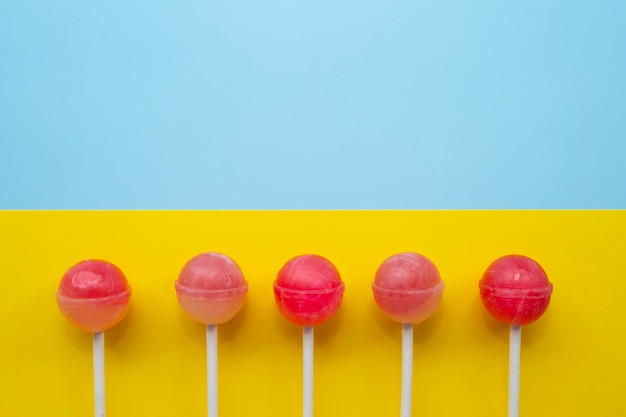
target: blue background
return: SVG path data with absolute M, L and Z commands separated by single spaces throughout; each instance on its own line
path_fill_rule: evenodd
M 626 1 L 573 2 L 560 0 L 512 1 L 273 1 L 7 1 L 0 2 L 0 209 L 293 209 L 626 208 Z

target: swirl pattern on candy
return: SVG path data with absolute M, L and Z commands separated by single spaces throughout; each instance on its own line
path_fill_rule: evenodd
M 535 261 L 525 256 L 519 255 L 508 255 L 497 259 L 488 267 L 479 283 L 480 295 L 484 306 L 491 315 L 498 320 L 509 324 L 524 325 L 532 323 L 545 313 L 550 302 L 553 286 L 549 281 L 543 268 Z
M 342 301 L 345 285 L 341 280 L 339 272 L 331 262 L 322 256 L 311 254 L 305 254 L 290 259 L 280 270 L 274 283 L 274 293 L 277 306 L 280 312 L 286 319 L 295 324 L 305 326 L 312 326 L 320 324 L 331 318 L 338 310 Z
M 441 301 L 444 288 L 444 284 L 435 265 L 425 256 L 412 252 L 406 252 L 389 256 L 377 269 L 372 287 L 375 302 L 385 315 L 391 319 L 402 324 L 402 368 L 401 401 L 400 416 L 405 417 L 410 417 L 412 412 L 413 324 L 420 324 L 434 313 Z
M 406 252 L 394 255 L 388 258 L 378 267 L 372 287 L 375 302 L 384 313 L 393 320 L 402 323 L 420 324 L 434 313 L 441 301 L 445 284 L 441 279 L 436 266 L 425 256 L 412 252 Z
M 128 311 L 131 294 L 131 288 L 124 274 L 118 267 L 111 263 L 103 260 L 84 260 L 74 265 L 63 275 L 56 294 L 57 304 L 62 314 L 79 329 L 92 332 L 100 332 L 110 328 L 122 320 Z
M 227 322 L 241 309 L 248 289 L 248 285 L 239 266 L 229 257 L 223 254 L 214 252 L 206 252 L 198 255 L 189 260 L 183 267 L 175 284 L 176 293 L 181 308 L 191 317 L 204 324 L 219 324 Z

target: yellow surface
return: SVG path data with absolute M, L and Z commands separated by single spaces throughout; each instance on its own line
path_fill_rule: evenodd
M 535 323 L 522 328 L 521 416 L 616 416 L 626 410 L 625 342 L 626 330 L 626 211 L 320 211 L 43 212 L 0 212 L 0 273 L 5 291 L 1 306 L 0 383 L 0 416 L 87 416 L 93 414 L 91 335 L 74 329 L 58 312 L 54 294 L 63 272 L 76 262 L 88 258 L 108 259 L 123 269 L 133 288 L 132 307 L 125 320 L 106 334 L 107 415 L 114 416 L 206 416 L 206 374 L 204 327 L 185 316 L 177 304 L 173 284 L 182 265 L 191 257 L 203 251 L 220 251 L 236 259 L 250 284 L 245 308 L 230 322 L 219 327 L 219 416 L 297 416 L 301 414 L 301 331 L 277 314 L 271 285 L 282 264 L 292 256 L 312 252 L 327 256 L 337 267 L 347 285 L 342 306 L 336 317 L 315 329 L 315 416 L 399 416 L 401 326 L 386 319 L 376 308 L 369 288 L 377 266 L 387 257 L 400 251 L 418 251 L 436 263 L 446 284 L 442 305 L 434 316 L 414 330 L 414 416 L 506 416 L 508 328 L 489 317 L 480 303 L 477 282 L 489 263 L 501 255 L 518 252 L 541 262 L 555 288 L 549 311 Z

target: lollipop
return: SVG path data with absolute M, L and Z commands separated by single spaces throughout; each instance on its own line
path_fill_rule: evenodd
M 313 326 L 320 324 L 328 320 L 336 313 L 340 306 L 345 285 L 341 280 L 339 273 L 333 264 L 328 260 L 318 255 L 308 254 L 292 258 L 281 268 L 274 283 L 274 293 L 277 306 L 281 314 L 292 323 L 303 326 L 303 417 L 313 417 L 313 350 L 314 343 Z
M 402 323 L 402 374 L 401 417 L 410 417 L 411 413 L 413 338 L 413 325 L 421 323 L 433 314 L 441 301 L 444 288 L 444 284 L 435 265 L 427 257 L 411 252 L 407 252 L 394 255 L 386 259 L 378 268 L 372 287 L 375 301 L 384 314 L 393 320 Z
M 194 319 L 206 325 L 207 369 L 208 389 L 207 387 L 208 417 L 217 417 L 217 325 L 229 321 L 241 308 L 248 289 L 248 285 L 239 266 L 229 257 L 220 253 L 208 252 L 196 256 L 188 261 L 183 267 L 175 284 L 175 288 L 179 304 L 184 311 Z
M 508 413 L 509 417 L 517 417 L 519 413 L 519 395 L 521 326 L 534 322 L 545 312 L 549 304 L 553 286 L 548 280 L 546 273 L 538 263 L 527 257 L 519 255 L 508 255 L 497 259 L 490 265 L 479 282 L 480 295 L 484 306 L 490 314 L 498 320 L 510 325 L 509 364 L 509 390 Z
M 94 397 L 95 401 L 95 417 L 105 417 L 104 355 L 104 331 L 110 328 L 123 319 L 129 308 L 131 289 L 122 271 L 114 265 L 106 261 L 100 260 L 85 260 L 71 267 L 63 276 L 56 294 L 57 303 L 62 314 L 73 324 L 81 330 L 93 332 Z

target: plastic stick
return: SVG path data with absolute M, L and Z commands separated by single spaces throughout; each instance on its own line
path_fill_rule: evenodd
M 519 325 L 511 324 L 510 329 L 509 352 L 509 376 L 508 409 L 508 417 L 518 417 L 519 413 L 519 398 L 520 376 L 521 325 Z
M 206 329 L 207 368 L 207 391 L 208 413 L 208 417 L 218 417 L 218 378 L 217 343 L 217 325 L 213 324 L 207 324 Z
M 412 412 L 412 381 L 413 377 L 412 373 L 413 367 L 413 325 L 410 323 L 402 323 L 402 374 L 401 397 L 401 417 L 410 417 Z
M 93 332 L 93 362 L 94 384 L 94 394 L 95 416 L 98 417 L 105 417 L 105 391 L 104 368 L 104 332 Z
M 313 326 L 304 326 L 303 329 L 303 417 L 313 417 L 313 363 L 314 335 Z

